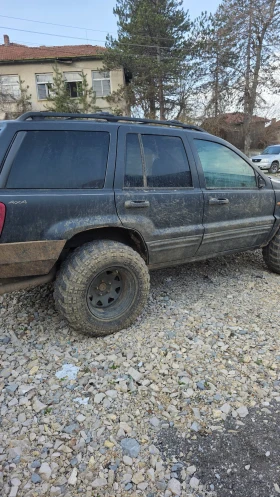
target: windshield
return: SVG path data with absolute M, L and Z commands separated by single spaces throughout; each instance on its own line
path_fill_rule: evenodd
M 270 146 L 266 148 L 262 153 L 263 155 L 270 154 L 280 154 L 280 146 Z

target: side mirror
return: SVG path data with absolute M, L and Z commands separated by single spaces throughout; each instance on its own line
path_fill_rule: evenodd
M 260 189 L 265 187 L 266 185 L 266 183 L 262 176 L 258 175 L 258 188 L 260 188 Z

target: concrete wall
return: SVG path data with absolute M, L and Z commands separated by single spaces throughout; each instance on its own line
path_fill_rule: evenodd
M 38 100 L 35 74 L 46 73 L 53 73 L 53 67 L 54 63 L 35 62 L 33 63 L 19 63 L 0 65 L 0 75 L 19 75 L 24 82 L 24 87 L 29 86 L 28 92 L 32 97 L 32 110 L 37 111 L 44 111 L 47 101 L 45 100 Z M 58 63 L 59 70 L 62 72 L 80 72 L 83 70 L 87 78 L 89 85 L 92 85 L 92 76 L 91 71 L 96 70 L 102 70 L 102 60 L 87 60 L 74 61 L 70 64 L 62 63 Z M 115 91 L 124 84 L 124 74 L 122 69 L 110 71 L 111 92 Z M 108 102 L 103 98 L 96 98 L 96 105 L 106 112 L 110 110 Z M 13 112 L 12 106 L 9 111 Z

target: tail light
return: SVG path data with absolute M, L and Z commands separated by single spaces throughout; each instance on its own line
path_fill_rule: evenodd
M 6 207 L 5 204 L 4 204 L 0 202 L 0 235 L 1 235 L 4 224 L 6 211 Z

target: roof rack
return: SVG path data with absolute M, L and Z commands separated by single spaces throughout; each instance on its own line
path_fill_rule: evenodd
M 174 120 L 157 120 L 142 118 L 137 118 L 126 116 L 118 116 L 111 114 L 108 112 L 102 112 L 89 114 L 81 113 L 67 113 L 45 112 L 34 112 L 30 111 L 21 115 L 17 119 L 18 121 L 35 120 L 43 120 L 47 118 L 63 118 L 67 120 L 80 119 L 87 119 L 104 120 L 108 122 L 122 122 L 142 124 L 154 124 L 164 126 L 168 126 L 179 127 L 185 129 L 206 132 L 205 130 L 195 125 L 181 123 L 180 121 Z

